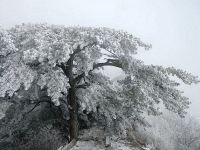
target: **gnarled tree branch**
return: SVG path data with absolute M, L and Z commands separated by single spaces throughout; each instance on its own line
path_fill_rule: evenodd
M 93 70 L 94 70 L 101 67 L 106 66 L 112 66 L 117 67 L 122 69 L 122 65 L 119 60 L 115 59 L 108 59 L 106 62 L 94 64 L 93 66 Z

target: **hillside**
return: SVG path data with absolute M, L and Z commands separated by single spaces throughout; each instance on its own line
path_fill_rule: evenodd
M 110 137 L 111 138 L 106 137 L 106 132 L 102 130 L 104 129 L 94 128 L 90 128 L 92 129 L 86 129 L 81 131 L 81 133 L 77 142 L 74 146 L 71 145 L 75 144 L 73 142 L 65 146 L 60 147 L 58 150 L 69 150 L 71 147 L 71 150 L 149 150 L 151 149 L 146 147 L 147 146 L 141 145 L 136 139 L 135 141 L 128 139 L 121 139 L 114 136 Z

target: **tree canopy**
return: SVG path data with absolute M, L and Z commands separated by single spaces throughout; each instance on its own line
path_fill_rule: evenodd
M 186 84 L 198 83 L 199 82 L 197 77 L 180 69 L 172 67 L 165 67 L 153 65 L 146 65 L 135 57 L 139 50 L 143 48 L 147 50 L 152 46 L 143 42 L 138 38 L 126 32 L 107 28 L 75 27 L 69 27 L 41 24 L 22 24 L 7 30 L 0 28 L 0 67 L 2 71 L 0 75 L 0 97 L 18 95 L 18 91 L 22 86 L 26 91 L 34 84 L 42 89 L 46 89 L 48 95 L 56 106 L 60 105 L 60 97 L 69 94 L 70 89 L 75 89 L 74 93 L 77 99 L 78 113 L 91 112 L 105 116 L 108 126 L 116 123 L 122 128 L 131 125 L 133 121 L 142 121 L 141 117 L 142 113 L 146 113 L 156 115 L 160 113 L 159 108 L 161 102 L 167 109 L 179 114 L 180 116 L 184 116 L 189 105 L 188 98 L 182 95 L 182 91 L 176 88 L 180 85 L 177 80 L 173 80 L 170 76 L 175 76 L 180 79 Z M 102 68 L 107 66 L 116 67 L 121 69 L 126 77 L 117 82 L 117 84 L 113 84 L 112 80 L 101 71 Z M 73 108 L 69 102 L 68 109 Z

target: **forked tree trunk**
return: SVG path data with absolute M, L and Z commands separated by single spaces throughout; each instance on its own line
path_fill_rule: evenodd
M 75 94 L 75 90 L 74 88 L 70 88 L 69 91 L 68 100 L 70 107 L 69 111 L 70 113 L 69 127 L 70 141 L 74 140 L 73 139 L 77 140 L 78 136 L 78 129 L 79 131 L 78 122 L 78 113 L 77 102 Z

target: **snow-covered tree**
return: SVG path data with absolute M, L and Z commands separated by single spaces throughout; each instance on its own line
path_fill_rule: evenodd
M 77 138 L 78 134 L 78 114 L 92 112 L 95 114 L 99 114 L 105 117 L 108 127 L 112 125 L 117 125 L 122 129 L 132 125 L 133 121 L 142 121 L 141 114 L 145 112 L 155 115 L 159 114 L 159 103 L 162 102 L 166 108 L 183 116 L 188 108 L 189 102 L 187 98 L 181 95 L 183 93 L 177 89 L 178 83 L 170 78 L 171 75 L 180 78 L 184 83 L 188 84 L 197 83 L 198 81 L 197 77 L 186 72 L 172 67 L 166 68 L 161 66 L 145 65 L 141 60 L 137 60 L 135 56 L 140 48 L 150 49 L 152 45 L 144 44 L 141 40 L 126 32 L 116 30 L 107 28 L 73 27 L 56 26 L 43 24 L 23 24 L 7 30 L 0 28 L 0 56 L 1 62 L 0 67 L 2 72 L 0 78 L 0 97 L 17 95 L 20 88 L 27 90 L 33 85 L 47 90 L 48 95 L 56 106 L 60 105 L 60 97 L 67 96 L 67 105 L 70 113 L 69 122 L 70 139 Z M 107 66 L 116 67 L 121 69 L 126 77 L 115 85 L 100 69 Z
M 200 147 L 200 126 L 199 121 L 195 118 L 187 114 L 184 118 L 181 118 L 176 114 L 167 110 L 163 110 L 163 114 L 159 116 L 146 116 L 146 120 L 147 118 L 149 125 L 150 123 L 150 127 L 146 128 L 146 129 L 140 126 L 137 129 L 137 133 L 141 139 L 142 138 L 145 141 L 150 145 L 154 145 L 155 149 L 168 150 L 198 150 Z

